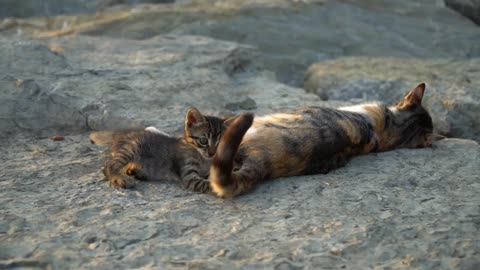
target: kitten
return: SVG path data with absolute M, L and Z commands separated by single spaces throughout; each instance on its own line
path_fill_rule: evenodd
M 218 117 L 202 115 L 199 110 L 192 108 L 187 111 L 183 137 L 178 138 L 170 136 L 152 127 L 135 131 L 105 131 L 93 132 L 90 136 L 92 143 L 103 145 L 110 145 L 111 157 L 106 161 L 103 172 L 109 182 L 123 188 L 132 188 L 137 180 L 166 180 L 178 182 L 188 189 L 199 192 L 209 192 L 208 176 L 211 159 L 215 152 L 220 138 L 226 126 L 234 119 L 232 118 L 225 120 Z
M 317 107 L 306 107 L 290 113 L 271 114 L 253 119 L 253 115 L 242 115 L 231 124 L 221 140 L 211 166 L 209 179 L 213 192 L 220 197 L 231 197 L 253 189 L 260 181 L 273 178 L 323 173 L 345 165 L 348 158 L 355 155 L 392 150 L 398 148 L 411 148 L 431 146 L 433 142 L 444 137 L 434 133 L 431 117 L 421 104 L 426 84 L 422 83 L 408 93 L 401 102 L 391 107 L 381 104 L 366 104 L 336 109 Z

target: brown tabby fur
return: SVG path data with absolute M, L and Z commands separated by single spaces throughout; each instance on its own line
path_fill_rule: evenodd
M 208 179 L 209 167 L 211 163 L 211 158 L 214 154 L 221 136 L 225 128 L 234 118 L 226 120 L 212 116 L 203 116 L 197 109 L 193 108 L 187 112 L 183 137 L 178 138 L 172 137 L 157 131 L 146 130 L 128 131 L 106 131 L 94 132 L 90 135 L 91 143 L 111 145 L 111 157 L 106 161 L 103 172 L 109 182 L 123 188 L 132 188 L 137 180 L 166 180 L 179 182 L 188 189 L 199 192 L 206 192 L 210 190 Z
M 209 179 L 213 192 L 219 197 L 231 197 L 251 190 L 261 181 L 273 178 L 322 173 L 326 173 L 331 170 L 343 166 L 349 158 L 355 155 L 392 150 L 396 148 L 411 148 L 431 146 L 434 141 L 443 137 L 434 133 L 431 117 L 421 104 L 425 86 L 423 82 L 408 93 L 401 102 L 394 106 L 388 107 L 382 104 L 366 104 L 336 109 L 317 107 L 306 107 L 290 113 L 273 114 L 256 118 L 252 121 L 253 115 L 242 115 L 229 126 L 221 140 L 211 166 Z

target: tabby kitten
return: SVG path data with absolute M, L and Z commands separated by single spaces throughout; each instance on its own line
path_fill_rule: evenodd
M 151 127 L 145 130 L 131 131 L 105 131 L 93 132 L 90 136 L 92 143 L 103 145 L 110 145 L 111 157 L 106 161 L 103 172 L 109 182 L 123 188 L 132 188 L 137 180 L 166 180 L 179 182 L 188 189 L 199 192 L 205 192 L 209 191 L 208 175 L 212 157 L 225 128 L 233 118 L 226 120 L 218 117 L 202 115 L 199 110 L 192 108 L 186 114 L 185 124 L 183 137 L 177 138 L 171 136 Z
M 245 114 L 236 119 L 225 132 L 221 140 L 211 166 L 209 179 L 213 192 L 220 197 L 231 197 L 251 190 L 255 185 L 263 180 L 281 177 L 323 173 L 345 165 L 348 158 L 355 155 L 392 150 L 396 148 L 410 148 L 431 146 L 433 142 L 444 137 L 434 133 L 431 117 L 421 104 L 426 84 L 422 83 L 408 93 L 401 102 L 391 107 L 381 104 L 366 104 L 336 109 L 317 107 L 306 107 L 290 113 L 271 114 L 253 119 L 253 115 Z

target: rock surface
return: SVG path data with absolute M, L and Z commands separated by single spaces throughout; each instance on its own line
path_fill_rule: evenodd
M 251 193 L 226 202 L 209 195 L 189 193 L 172 184 L 153 182 L 140 183 L 135 190 L 115 189 L 100 180 L 98 148 L 89 144 L 85 135 L 68 136 L 65 141 L 55 142 L 49 139 L 35 140 L 17 137 L 2 141 L 3 157 L 1 165 L 0 216 L 0 268 L 61 269 L 138 269 L 143 268 L 166 269 L 303 269 L 337 269 L 404 268 L 427 269 L 478 269 L 480 252 L 479 245 L 479 200 L 480 148 L 476 142 L 464 140 L 446 140 L 438 143 L 434 149 L 401 150 L 355 158 L 346 167 L 325 175 L 279 179 L 264 184 Z
M 307 71 L 304 84 L 306 90 L 317 94 L 325 100 L 356 100 L 356 102 L 381 101 L 392 104 L 398 101 L 405 95 L 407 91 L 421 82 L 427 82 L 427 89 L 425 93 L 423 104 L 431 113 L 436 129 L 445 135 L 480 140 L 480 58 L 465 60 L 444 59 L 432 60 L 426 60 L 391 58 L 374 58 L 359 57 L 355 58 L 344 58 L 320 63 L 311 66 Z
M 171 183 L 140 182 L 134 190 L 118 190 L 101 180 L 102 149 L 89 143 L 87 131 L 92 129 L 157 127 L 172 134 L 180 133 L 186 108 L 194 105 L 206 113 L 229 114 L 251 109 L 260 114 L 307 105 L 340 106 L 372 99 L 392 101 L 420 81 L 427 81 L 426 103 L 435 114 L 435 123 L 443 132 L 473 138 L 478 124 L 478 59 L 465 60 L 479 55 L 478 28 L 461 16 L 431 1 L 389 1 L 388 5 L 375 1 L 331 1 L 321 5 L 319 1 L 234 1 L 195 1 L 187 5 L 139 6 L 133 9 L 120 8 L 95 15 L 17 20 L 15 24 L 0 24 L 0 181 L 0 269 L 387 269 L 480 269 L 480 196 L 480 147 L 476 141 L 457 139 L 442 140 L 430 149 L 399 150 L 354 158 L 347 166 L 327 174 L 273 180 L 261 185 L 251 193 L 226 201 L 207 195 L 191 193 Z M 319 60 L 357 54 L 383 57 L 376 59 L 347 58 L 324 63 L 314 68 L 311 92 L 279 83 L 303 76 L 304 67 Z M 46 30 L 62 31 L 54 34 L 85 33 L 57 38 L 29 38 L 24 35 Z M 244 41 L 247 45 L 184 33 L 211 35 L 210 30 L 220 38 Z M 55 141 L 49 137 L 62 134 L 65 140 Z M 408 60 L 403 57 L 414 57 L 428 60 Z M 161 14 L 166 28 L 160 28 Z
M 312 104 L 323 104 L 314 94 L 305 94 L 303 90 L 279 84 L 265 76 L 257 76 L 253 59 L 259 53 L 252 47 L 195 36 L 162 36 L 142 41 L 110 39 L 82 36 L 53 39 L 43 42 L 32 40 L 0 39 L 0 67 L 2 71 L 0 101 L 4 104 L 0 121 L 0 136 L 6 137 L 23 130 L 44 137 L 59 133 L 68 134 L 83 132 L 88 130 L 138 128 L 148 125 L 158 125 L 170 132 L 181 131 L 186 110 L 195 105 L 206 113 L 234 114 L 239 109 L 252 110 L 254 104 L 260 113 Z
M 37 17 L 70 14 L 89 13 L 93 13 L 95 12 L 111 6 L 125 4 L 130 5 L 142 3 L 170 3 L 175 1 L 173 0 L 77 0 L 73 1 L 69 0 L 24 0 L 20 1 L 14 0 L 1 0 L 0 18 L 11 17 Z
M 449 7 L 470 19 L 477 24 L 480 25 L 480 0 L 445 0 L 445 4 Z
M 200 35 L 255 46 L 261 52 L 255 60 L 275 72 L 277 80 L 295 86 L 301 86 L 304 72 L 311 64 L 326 60 L 344 56 L 386 56 L 428 59 L 449 57 L 462 58 L 480 57 L 480 28 L 466 18 L 445 6 L 442 1 L 405 1 L 401 0 L 383 1 L 372 0 L 356 1 L 345 0 L 339 1 L 313 0 L 302 1 L 288 0 L 200 0 L 177 4 L 153 5 L 117 8 L 104 13 L 86 16 L 66 17 L 62 16 L 50 18 L 16 22 L 17 27 L 9 28 L 14 22 L 4 22 L 5 33 L 32 32 L 42 36 L 82 33 L 87 35 L 134 39 L 145 39 L 161 34 L 190 35 Z

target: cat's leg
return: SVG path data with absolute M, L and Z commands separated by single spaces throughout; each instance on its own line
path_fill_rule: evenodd
M 147 180 L 148 178 L 148 176 L 146 172 L 140 167 L 138 163 L 134 162 L 129 162 L 125 167 L 125 171 L 126 175 L 133 177 L 138 180 Z
M 194 172 L 184 172 L 181 179 L 183 186 L 187 189 L 197 192 L 203 193 L 207 193 L 211 191 L 210 188 L 210 184 L 208 179 L 200 176 L 198 173 Z
M 187 158 L 185 163 L 181 168 L 180 177 L 181 175 L 181 182 L 183 186 L 187 189 L 197 192 L 206 193 L 210 192 L 210 184 L 208 178 L 201 176 L 201 168 L 203 164 L 200 164 L 201 161 L 193 158 Z
M 108 181 L 113 184 L 120 187 L 125 188 L 133 188 L 136 181 L 134 177 L 127 175 L 124 171 L 125 166 L 124 161 L 116 156 L 108 160 L 103 168 L 103 172 Z

